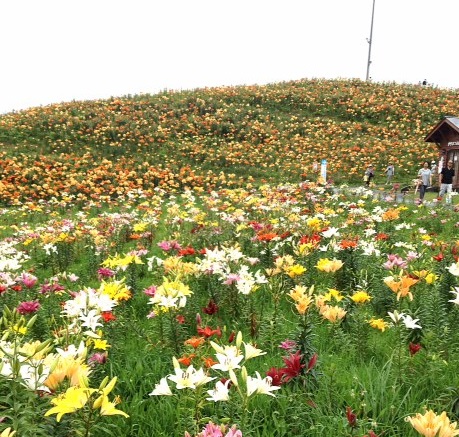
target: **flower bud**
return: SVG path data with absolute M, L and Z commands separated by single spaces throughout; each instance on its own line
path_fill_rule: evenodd
M 244 383 L 245 382 L 247 381 L 248 374 L 247 370 L 245 366 L 242 366 L 241 373 Z
M 236 346 L 238 350 L 241 348 L 242 340 L 242 333 L 243 332 L 239 331 L 236 337 Z
M 229 369 L 229 375 L 232 382 L 237 388 L 238 386 L 238 382 L 237 377 L 233 369 Z
M 36 321 L 38 316 L 37 315 L 36 313 L 28 322 L 26 326 L 28 329 L 32 327 Z

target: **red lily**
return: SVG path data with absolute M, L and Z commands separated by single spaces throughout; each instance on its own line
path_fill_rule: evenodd
M 208 303 L 206 307 L 203 308 L 203 310 L 205 314 L 212 315 L 218 312 L 219 308 L 217 304 L 211 299 Z
M 289 382 L 293 378 L 297 376 L 301 373 L 302 368 L 304 368 L 306 364 L 302 364 L 301 361 L 303 357 L 298 350 L 295 354 L 291 354 L 287 357 L 283 357 L 283 360 L 286 366 L 282 369 L 284 377 L 284 382 Z
M 346 407 L 346 416 L 350 427 L 353 428 L 357 426 L 357 417 L 352 411 L 351 407 L 347 406 L 349 407 Z
M 183 248 L 178 251 L 178 256 L 182 256 L 193 255 L 196 253 L 195 249 L 191 247 L 185 247 L 187 248 Z
M 410 341 L 409 346 L 410 355 L 413 356 L 418 352 L 421 350 L 422 346 L 420 344 L 416 344 L 411 342 Z
M 197 330 L 198 334 L 206 338 L 210 338 L 212 336 L 216 335 L 217 337 L 221 337 L 222 334 L 220 329 L 218 326 L 217 329 L 212 329 L 211 327 L 207 326 L 204 328 L 198 327 Z
M 444 258 L 444 256 L 442 252 L 441 251 L 438 255 L 434 256 L 433 255 L 433 259 L 439 262 L 441 262 Z
M 283 369 L 272 367 L 266 373 L 266 375 L 271 377 L 272 379 L 272 385 L 279 386 L 283 384 L 284 369 Z
M 108 323 L 108 322 L 116 320 L 116 316 L 111 312 L 109 311 L 105 311 L 101 313 L 102 319 L 103 317 L 104 322 Z

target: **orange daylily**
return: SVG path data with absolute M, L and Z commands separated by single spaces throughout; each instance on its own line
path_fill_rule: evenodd
M 202 337 L 193 337 L 189 339 L 187 339 L 184 343 L 185 345 L 189 345 L 196 349 L 205 342 L 205 339 Z
M 211 368 L 214 365 L 218 363 L 219 362 L 215 361 L 212 357 L 203 357 L 202 359 L 205 367 L 207 368 Z
M 399 218 L 400 212 L 398 209 L 389 209 L 382 214 L 381 217 L 383 221 L 391 221 L 396 220 Z
M 190 366 L 192 362 L 192 361 L 196 356 L 196 354 L 189 354 L 183 356 L 177 360 L 179 363 L 185 366 Z

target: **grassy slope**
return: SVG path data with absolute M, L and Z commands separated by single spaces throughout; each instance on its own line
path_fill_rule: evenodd
M 153 184 L 179 188 L 184 185 L 202 186 L 207 189 L 217 186 L 233 186 L 249 181 L 257 183 L 299 180 L 302 173 L 310 177 L 312 161 L 328 159 L 328 175 L 335 183 L 360 181 L 363 170 L 370 161 L 381 174 L 390 159 L 395 163 L 399 179 L 407 181 L 415 174 L 422 160 L 434 158 L 437 153 L 435 145 L 424 143 L 424 137 L 444 115 L 459 115 L 459 91 L 407 85 L 369 83 L 356 80 L 303 80 L 261 86 L 216 88 L 179 92 L 166 92 L 155 95 L 141 95 L 105 100 L 63 103 L 16 112 L 0 116 L 0 145 L 3 152 L 3 181 L 16 189 L 18 185 L 37 186 L 31 197 L 45 197 L 52 194 L 42 187 L 57 186 L 59 190 L 86 196 L 96 185 L 101 194 L 114 195 L 104 185 L 118 186 L 122 189 L 149 189 Z M 2 198 L 7 202 L 9 191 L 6 187 Z

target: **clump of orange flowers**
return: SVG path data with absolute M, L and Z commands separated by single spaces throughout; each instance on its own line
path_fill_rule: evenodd
M 411 291 L 411 287 L 416 284 L 419 280 L 405 274 L 401 270 L 399 277 L 389 276 L 384 278 L 384 282 L 393 292 L 397 294 L 397 301 L 402 297 L 408 297 L 413 301 L 413 296 Z
M 323 318 L 324 318 L 332 323 L 336 323 L 340 321 L 344 318 L 347 313 L 347 311 L 340 307 L 336 305 L 328 305 L 326 304 L 319 307 L 319 312 Z
M 358 237 L 353 237 L 355 238 L 345 239 L 341 240 L 339 244 L 340 247 L 345 250 L 348 249 L 352 250 L 353 249 L 357 248 L 358 244 Z
M 389 209 L 383 213 L 382 213 L 381 217 L 383 221 L 393 221 L 398 219 L 400 215 L 400 210 L 396 208 L 397 209 Z

